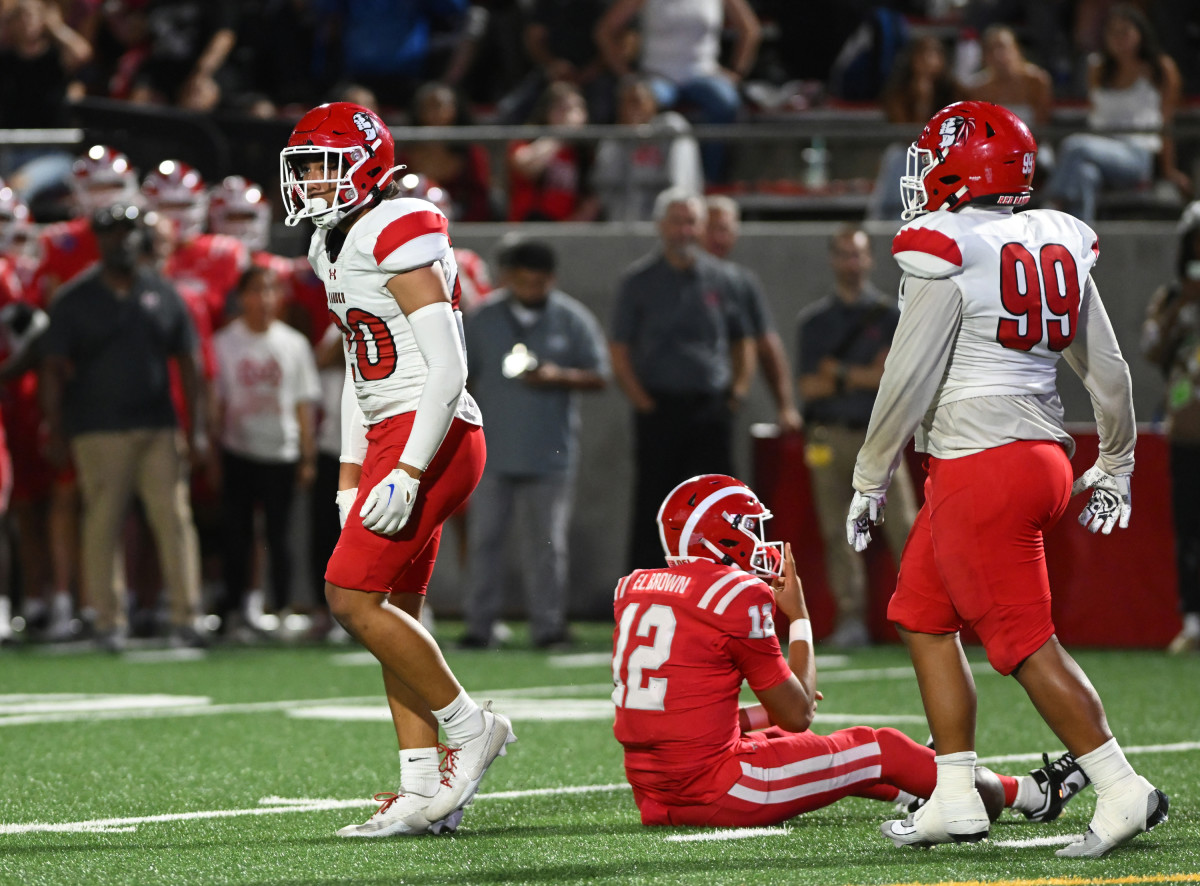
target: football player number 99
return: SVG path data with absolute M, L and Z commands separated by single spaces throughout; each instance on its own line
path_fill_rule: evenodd
M 1050 351 L 1060 352 L 1070 345 L 1075 335 L 1081 296 L 1077 268 L 1074 258 L 1064 245 L 1052 243 L 1043 245 L 1036 260 L 1031 252 L 1021 243 L 1008 243 L 1000 251 L 1000 291 L 1003 308 L 1017 319 L 1001 318 L 998 323 L 997 340 L 1005 348 L 1028 351 L 1045 340 Z

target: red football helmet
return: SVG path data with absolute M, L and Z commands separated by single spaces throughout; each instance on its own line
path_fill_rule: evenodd
M 204 232 L 207 217 L 208 195 L 203 178 L 197 170 L 182 161 L 174 160 L 163 160 L 142 182 L 142 192 L 149 209 L 170 220 L 176 228 L 176 236 L 185 241 L 198 236 Z
M 209 231 L 235 237 L 240 240 L 253 252 L 262 251 L 267 248 L 270 234 L 271 208 L 260 186 L 240 176 L 228 176 L 211 192 L 209 207 Z
M 1017 206 L 1025 204 L 1030 197 L 1037 145 L 1029 129 L 1022 120 L 1004 107 L 981 101 L 965 101 L 948 105 L 932 117 L 917 140 L 908 149 L 905 174 L 900 183 L 904 211 L 901 218 L 907 221 L 927 211 L 956 209 L 970 202 Z
M 126 155 L 108 146 L 94 145 L 74 162 L 72 169 L 71 188 L 80 213 L 89 215 L 96 210 L 117 203 L 132 204 L 138 201 L 138 174 Z
M 296 126 L 280 156 L 282 196 L 287 213 L 285 224 L 295 226 L 302 218 L 310 218 L 319 227 L 332 228 L 354 209 L 368 204 L 391 180 L 397 170 L 393 138 L 387 127 L 375 113 L 357 104 L 338 102 L 321 105 L 307 113 Z M 318 185 L 322 191 L 332 185 L 335 189 L 331 202 L 326 196 L 309 196 L 308 189 Z M 319 176 L 308 175 L 305 166 L 320 162 L 322 170 Z
M 735 565 L 747 572 L 766 578 L 778 577 L 782 570 L 782 542 L 765 542 L 764 523 L 773 516 L 746 484 L 730 476 L 719 474 L 706 474 L 684 481 L 668 494 L 658 512 L 657 521 L 664 551 L 669 565 L 696 559 L 705 559 L 728 565 Z

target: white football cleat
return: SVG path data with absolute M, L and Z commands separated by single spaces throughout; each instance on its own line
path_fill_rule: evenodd
M 1117 801 L 1111 802 L 1098 801 L 1090 825 L 1083 837 L 1056 852 L 1058 857 L 1075 857 L 1098 858 L 1142 832 L 1148 831 L 1168 818 L 1169 798 L 1164 792 L 1155 788 L 1145 779 L 1139 776 L 1140 788 Z
M 903 820 L 892 820 L 883 822 L 880 832 L 898 847 L 905 846 L 929 847 L 936 844 L 956 842 L 978 842 L 987 838 L 990 828 L 990 821 L 982 799 L 977 790 L 952 802 L 943 801 L 936 791 L 929 800 Z
M 336 832 L 339 837 L 384 837 L 398 835 L 418 835 L 428 833 L 438 834 L 455 831 L 462 816 L 460 811 L 433 822 L 424 814 L 432 798 L 386 792 L 374 794 L 374 799 L 383 803 L 378 810 L 362 825 L 347 825 Z
M 445 747 L 445 756 L 439 768 L 442 773 L 441 788 L 430 802 L 426 813 L 431 820 L 447 819 L 451 814 L 471 803 L 488 768 L 496 758 L 507 754 L 506 745 L 517 740 L 508 718 L 491 710 L 491 704 L 489 700 L 481 708 L 485 728 L 480 734 L 468 740 L 459 748 Z

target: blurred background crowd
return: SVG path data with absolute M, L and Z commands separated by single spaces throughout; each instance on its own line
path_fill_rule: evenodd
M 1034 205 L 1064 208 L 1084 218 L 1177 218 L 1191 196 L 1200 158 L 1200 5 L 1190 0 L 845 0 L 820 6 L 783 0 L 0 0 L 0 320 L 6 331 L 4 423 L 13 462 L 9 526 L 14 609 L 0 602 L 0 634 L 14 615 L 29 636 L 66 640 L 84 636 L 96 605 L 81 578 L 79 479 L 62 422 L 46 412 L 47 335 L 62 289 L 102 258 L 96 212 L 133 207 L 145 236 L 139 259 L 174 284 L 195 334 L 204 410 L 195 412 L 176 364 L 171 388 L 190 471 L 190 514 L 202 569 L 159 611 L 161 537 L 146 506 L 112 539 L 114 584 L 130 591 L 131 630 L 203 644 L 189 619 L 195 611 L 223 616 L 223 632 L 258 632 L 303 609 L 296 627 L 321 638 L 336 630 L 312 595 L 299 606 L 288 595 L 294 571 L 309 571 L 315 588 L 338 529 L 330 523 L 339 441 L 336 405 L 343 375 L 340 334 L 330 328 L 324 290 L 303 257 L 308 231 L 279 225 L 278 151 L 300 114 L 321 101 L 348 100 L 376 109 L 393 128 L 406 192 L 435 201 L 453 222 L 660 222 L 662 192 L 718 196 L 718 218 L 900 221 L 898 183 L 907 146 L 934 110 L 969 97 L 1004 104 L 1028 122 L 1040 144 Z M 790 379 L 814 374 L 812 360 L 791 370 L 769 319 L 752 333 L 785 431 L 801 425 Z M 466 310 L 485 304 L 494 288 L 519 296 L 501 256 L 459 251 Z M 248 422 L 265 378 L 288 430 L 268 445 Z M 247 460 L 284 468 L 266 491 L 231 481 Z M 256 556 L 235 540 L 254 531 L 254 508 L 263 510 L 265 553 Z M 255 353 L 278 323 L 298 332 L 268 358 Z M 853 227 L 830 241 L 834 253 L 858 248 Z M 553 259 L 538 258 L 529 270 L 553 277 Z

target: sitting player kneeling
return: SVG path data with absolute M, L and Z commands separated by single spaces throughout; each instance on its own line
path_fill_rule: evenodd
M 928 798 L 936 783 L 934 752 L 895 729 L 857 726 L 822 736 L 808 731 L 819 699 L 808 612 L 789 545 L 765 542 L 764 525 L 772 514 L 743 482 L 725 475 L 703 475 L 680 484 L 666 498 L 657 515 L 667 568 L 635 571 L 618 582 L 615 593 L 614 676 L 615 735 L 624 747 L 626 772 L 644 825 L 761 826 L 777 824 L 850 795 L 888 801 Z M 1087 781 L 1068 754 L 1022 777 L 998 776 L 979 766 L 975 776 L 993 821 L 1006 806 L 1035 821 L 1052 821 Z M 778 611 L 790 624 L 787 657 L 783 656 L 773 623 Z M 741 708 L 737 697 L 744 679 L 762 704 Z

